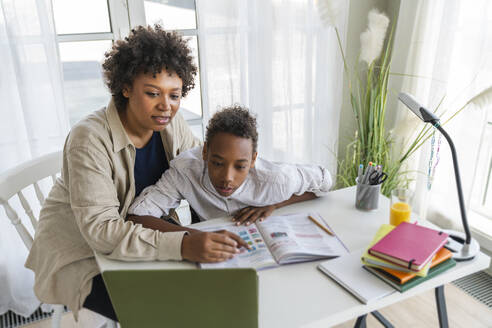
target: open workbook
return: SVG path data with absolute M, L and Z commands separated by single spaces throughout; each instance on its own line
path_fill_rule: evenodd
M 230 260 L 218 263 L 203 263 L 199 265 L 203 268 L 237 268 L 252 267 L 258 269 L 263 269 L 283 264 L 330 258 L 339 256 L 348 253 L 347 249 L 320 215 L 316 213 L 301 213 L 269 217 L 264 221 L 247 226 L 237 226 L 229 219 L 220 219 L 207 222 L 204 228 L 200 222 L 195 228 L 206 231 L 215 231 L 224 229 L 237 234 L 250 245 L 251 249 L 243 251 Z M 310 215 L 333 232 L 333 237 L 312 222 L 308 217 Z

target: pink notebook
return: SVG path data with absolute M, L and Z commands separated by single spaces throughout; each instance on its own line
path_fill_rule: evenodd
M 395 228 L 378 242 L 369 249 L 370 254 L 414 271 L 419 271 L 427 262 L 431 260 L 434 255 L 447 241 L 448 235 L 442 232 L 414 224 L 403 222 Z

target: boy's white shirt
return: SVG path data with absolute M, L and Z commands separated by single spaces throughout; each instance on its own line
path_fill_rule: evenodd
M 227 197 L 221 196 L 214 188 L 209 178 L 206 162 L 202 158 L 202 147 L 199 146 L 182 153 L 170 162 L 170 167 L 155 184 L 144 189 L 129 208 L 129 214 L 142 215 L 148 215 L 158 217 L 168 214 L 170 209 L 178 207 L 181 200 L 185 198 L 202 220 L 231 216 L 237 211 L 248 206 L 258 207 L 276 204 L 288 199 L 293 195 L 301 195 L 307 192 L 314 192 L 318 197 L 328 192 L 332 184 L 332 180 L 329 173 L 324 167 L 316 165 L 301 165 L 271 162 L 258 157 L 254 167 L 250 169 L 248 176 L 238 189 L 231 195 Z

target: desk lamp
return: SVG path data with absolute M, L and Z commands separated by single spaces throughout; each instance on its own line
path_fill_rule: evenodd
M 449 144 L 451 150 L 459 201 L 462 222 L 465 233 L 452 230 L 444 230 L 442 231 L 450 235 L 445 246 L 453 253 L 453 258 L 458 261 L 471 260 L 479 253 L 480 247 L 477 241 L 471 237 L 466 215 L 458 164 L 456 152 L 454 145 L 450 137 L 442 127 L 439 118 L 419 104 L 412 96 L 406 93 L 400 93 L 399 98 L 409 109 L 423 121 L 431 124 L 441 132 Z

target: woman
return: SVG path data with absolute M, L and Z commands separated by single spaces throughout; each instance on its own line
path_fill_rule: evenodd
M 201 143 L 192 134 L 184 119 L 177 113 L 181 100 L 194 86 L 194 80 L 197 70 L 193 62 L 190 49 L 179 35 L 163 31 L 159 26 L 134 29 L 125 40 L 117 41 L 106 57 L 103 67 L 106 83 L 113 97 L 107 107 L 95 112 L 75 125 L 69 133 L 64 147 L 61 177 L 57 180 L 43 206 L 33 245 L 26 263 L 35 273 L 35 294 L 45 303 L 68 305 L 76 318 L 80 308 L 85 307 L 112 319 L 117 320 L 92 252 L 97 251 L 113 259 L 140 261 L 182 259 L 207 261 L 221 261 L 235 255 L 238 237 L 225 232 L 217 233 L 188 233 L 187 229 L 156 218 L 143 217 L 125 220 L 130 203 L 143 188 L 154 183 L 168 167 L 168 162 L 179 153 Z M 186 233 L 186 242 L 181 244 Z

